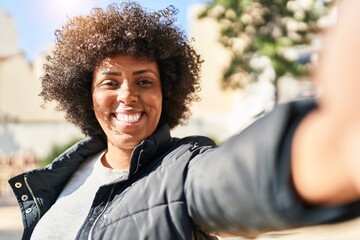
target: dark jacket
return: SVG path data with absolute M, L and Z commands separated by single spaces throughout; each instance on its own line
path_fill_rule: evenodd
M 274 111 L 253 124 L 240 134 L 230 139 L 217 148 L 210 138 L 194 136 L 181 139 L 171 138 L 168 125 L 161 125 L 154 134 L 139 144 L 133 151 L 128 179 L 107 184 L 99 188 L 86 220 L 77 235 L 77 239 L 166 239 L 209 239 L 208 232 L 236 232 L 240 229 L 252 232 L 285 228 L 341 220 L 360 214 L 360 204 L 356 203 L 349 205 L 330 208 L 314 208 L 306 206 L 297 196 L 291 184 L 290 165 L 290 147 L 292 136 L 300 119 L 313 107 L 313 103 L 301 102 L 278 106 Z M 80 164 L 88 157 L 106 148 L 106 141 L 98 136 L 93 136 L 78 143 L 68 150 L 47 167 L 22 174 L 9 180 L 17 197 L 23 215 L 24 231 L 23 239 L 29 239 L 36 224 L 56 200 L 67 181 Z

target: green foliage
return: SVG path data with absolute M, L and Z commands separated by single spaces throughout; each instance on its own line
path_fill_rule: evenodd
M 38 164 L 40 166 L 38 167 L 43 167 L 49 164 L 57 157 L 81 139 L 81 138 L 76 137 L 76 138 L 71 139 L 69 142 L 63 145 L 54 145 L 47 156 L 40 160 Z
M 317 23 L 320 18 L 329 11 L 330 5 L 336 0 L 325 0 L 321 1 L 317 0 L 213 0 L 208 3 L 206 8 L 199 16 L 199 18 L 210 17 L 220 23 L 221 29 L 221 36 L 220 41 L 222 45 L 231 50 L 233 54 L 231 63 L 224 75 L 222 86 L 225 88 L 242 88 L 248 83 L 257 80 L 264 70 L 264 66 L 255 66 L 254 59 L 268 58 L 275 73 L 274 79 L 275 81 L 282 76 L 286 75 L 290 75 L 294 77 L 302 76 L 308 73 L 308 66 L 296 60 L 296 56 L 290 57 L 286 53 L 287 50 L 310 45 L 314 35 L 321 31 Z

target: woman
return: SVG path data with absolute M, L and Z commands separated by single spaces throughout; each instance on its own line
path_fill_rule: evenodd
M 200 65 L 202 61 L 190 45 L 181 31 L 174 26 L 176 10 L 172 7 L 156 12 L 148 12 L 135 3 L 128 2 L 110 6 L 106 10 L 94 9 L 89 15 L 72 19 L 57 33 L 56 47 L 45 66 L 41 95 L 47 101 L 57 101 L 59 110 L 66 112 L 66 119 L 79 127 L 88 138 L 76 144 L 44 168 L 28 172 L 10 179 L 22 211 L 25 231 L 22 239 L 212 239 L 211 233 L 224 232 L 234 234 L 256 235 L 265 231 L 342 220 L 360 214 L 359 191 L 351 191 L 344 197 L 336 198 L 332 195 L 308 193 L 302 180 L 303 160 L 290 152 L 302 151 L 303 139 L 307 137 L 307 125 L 315 107 L 313 101 L 303 101 L 280 106 L 244 131 L 218 147 L 208 137 L 196 136 L 179 139 L 170 137 L 170 129 L 185 121 L 189 115 L 189 104 L 198 98 Z

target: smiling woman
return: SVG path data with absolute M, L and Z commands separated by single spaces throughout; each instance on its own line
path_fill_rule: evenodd
M 95 69 L 93 74 L 92 89 L 92 96 L 94 113 L 100 125 L 106 134 L 108 143 L 108 150 L 103 157 L 103 162 L 106 166 L 117 169 L 129 169 L 129 161 L 122 161 L 119 159 L 130 159 L 132 151 L 142 140 L 150 136 L 155 130 L 159 124 L 162 108 L 162 95 L 160 73 L 156 61 L 138 60 L 131 56 L 118 55 L 116 56 L 107 58 L 99 63 Z
M 267 231 L 339 221 L 360 215 L 360 187 L 359 174 L 351 168 L 359 165 L 360 120 L 357 116 L 359 97 L 358 90 L 359 78 L 353 78 L 359 72 L 358 61 L 345 61 L 350 53 L 360 49 L 356 47 L 360 40 L 360 27 L 339 35 L 336 46 L 349 43 L 344 53 L 340 48 L 331 48 L 336 57 L 329 57 L 323 71 L 334 71 L 325 78 L 328 84 L 325 103 L 342 100 L 333 110 L 321 101 L 318 108 L 313 100 L 299 101 L 277 106 L 274 110 L 219 146 L 206 136 L 191 136 L 180 139 L 171 137 L 170 129 L 184 122 L 189 115 L 189 105 L 198 98 L 201 59 L 180 29 L 175 26 L 176 9 L 172 6 L 160 11 L 149 11 L 134 2 L 127 1 L 103 9 L 95 8 L 87 15 L 73 18 L 56 33 L 56 44 L 44 67 L 41 96 L 47 101 L 57 101 L 58 109 L 65 112 L 67 119 L 81 129 L 87 138 L 75 144 L 44 168 L 24 173 L 9 180 L 21 207 L 24 225 L 23 239 L 122 239 L 130 240 L 147 239 L 155 240 L 182 239 L 207 240 L 214 239 L 214 233 L 238 234 L 253 237 Z M 360 1 L 353 0 L 352 16 L 360 25 Z M 344 79 L 335 74 L 339 68 L 355 72 Z M 342 109 L 351 104 L 349 112 Z M 348 18 L 347 26 L 354 26 Z M 335 99 L 341 93 L 343 99 Z M 332 179 L 336 173 L 338 178 Z

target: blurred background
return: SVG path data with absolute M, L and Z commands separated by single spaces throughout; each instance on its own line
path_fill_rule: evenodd
M 175 0 L 177 1 L 137 0 L 150 9 L 159 10 L 171 4 L 179 9 L 177 25 L 184 30 L 192 44 L 205 61 L 202 68 L 201 101 L 192 105 L 193 114 L 187 125 L 178 127 L 172 131 L 172 135 L 178 137 L 196 134 L 206 135 L 219 142 L 240 131 L 250 123 L 270 110 L 276 104 L 299 98 L 313 97 L 317 94 L 310 81 L 311 72 L 319 57 L 318 51 L 321 47 L 321 32 L 336 22 L 336 7 L 333 0 L 284 0 L 280 1 L 244 0 Z M 15 199 L 7 182 L 9 178 L 24 171 L 46 164 L 74 142 L 83 137 L 77 129 L 65 121 L 62 114 L 55 111 L 54 104 L 47 104 L 43 109 L 42 101 L 38 96 L 40 89 L 40 79 L 45 56 L 52 50 L 54 39 L 54 30 L 61 27 L 70 17 L 87 13 L 94 7 L 104 7 L 115 1 L 103 0 L 45 0 L 19 1 L 0 0 L 0 217 L 0 239 L 19 239 L 21 228 L 21 222 Z

